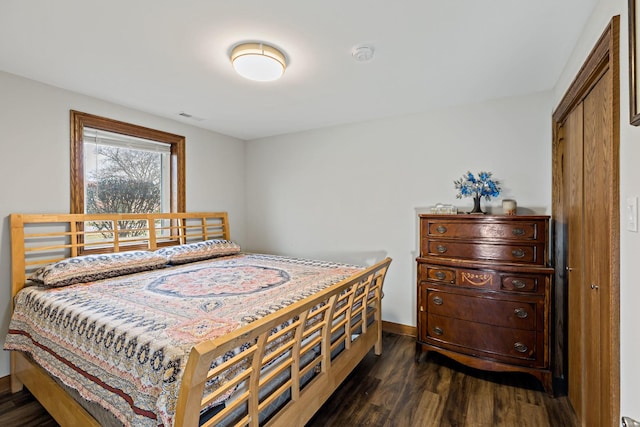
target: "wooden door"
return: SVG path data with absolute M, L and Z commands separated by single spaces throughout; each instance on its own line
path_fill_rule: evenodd
M 583 277 L 584 273 L 583 258 L 583 162 L 583 105 L 581 102 L 569 115 L 563 127 L 564 161 L 564 186 L 567 248 L 566 255 L 567 270 L 568 306 L 567 326 L 569 331 L 568 335 L 568 396 L 577 414 L 582 414 L 585 406 L 585 397 L 582 392 L 584 351 L 582 341 L 584 334 L 584 294 Z
M 619 17 L 614 17 L 554 113 L 553 210 L 556 227 L 567 232 L 554 234 L 556 253 L 562 253 L 564 265 L 556 265 L 557 270 L 567 268 L 567 274 L 556 274 L 556 311 L 566 306 L 566 312 L 557 315 L 566 322 L 566 359 L 563 354 L 555 355 L 560 360 L 567 360 L 567 366 L 557 370 L 567 374 L 569 399 L 583 426 L 619 426 L 619 147 L 619 60 L 618 55 Z
M 607 421 L 603 418 L 603 395 L 606 385 L 603 376 L 608 375 L 607 366 L 602 364 L 603 358 L 603 346 L 610 341 L 611 333 L 603 308 L 607 305 L 611 288 L 610 283 L 612 250 L 609 244 L 609 233 L 612 223 L 609 193 L 613 191 L 617 193 L 618 189 L 611 189 L 611 178 L 614 174 L 611 156 L 611 148 L 610 91 L 611 81 L 608 70 L 598 82 L 583 102 L 584 106 L 583 200 L 584 216 L 583 228 L 584 258 L 584 273 L 581 286 L 584 294 L 583 307 L 583 335 L 585 339 L 583 372 L 584 402 L 584 420 L 595 420 L 586 424 L 597 426 L 607 426 Z M 588 404 L 596 401 L 600 404 Z

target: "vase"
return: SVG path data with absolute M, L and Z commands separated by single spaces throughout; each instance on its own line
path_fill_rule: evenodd
M 517 211 L 517 203 L 515 200 L 509 199 L 504 199 L 502 202 L 503 213 L 506 215 L 516 215 Z
M 482 211 L 480 201 L 481 203 L 481 196 L 476 196 L 473 198 L 474 204 L 473 209 L 468 213 L 471 214 L 483 214 L 486 213 Z

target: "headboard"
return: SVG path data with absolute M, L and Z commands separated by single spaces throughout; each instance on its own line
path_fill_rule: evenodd
M 44 265 L 66 258 L 84 254 L 120 252 L 143 249 L 154 250 L 161 247 L 212 239 L 230 239 L 227 212 L 197 212 L 193 213 L 120 214 L 10 214 L 12 271 L 12 297 L 25 286 L 27 276 L 36 269 Z

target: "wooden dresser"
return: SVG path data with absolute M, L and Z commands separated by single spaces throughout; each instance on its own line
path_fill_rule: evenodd
M 436 351 L 471 367 L 494 371 L 520 371 L 530 373 L 539 379 L 547 392 L 553 394 L 550 358 L 550 339 L 551 285 L 554 270 L 548 267 L 549 257 L 548 239 L 549 231 L 549 216 L 445 215 L 420 215 L 420 256 L 417 261 L 418 350 Z

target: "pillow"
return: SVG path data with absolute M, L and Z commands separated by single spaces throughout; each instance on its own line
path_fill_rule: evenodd
M 221 256 L 237 254 L 241 250 L 239 245 L 232 241 L 217 239 L 198 242 L 168 247 L 162 248 L 155 251 L 155 253 L 165 256 L 170 264 L 175 265 L 198 261 Z
M 79 283 L 86 282 L 160 268 L 168 263 L 166 258 L 149 251 L 131 251 L 126 252 L 78 256 L 59 261 L 40 268 L 32 273 L 29 279 L 35 282 L 51 287 L 59 287 Z

